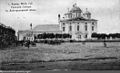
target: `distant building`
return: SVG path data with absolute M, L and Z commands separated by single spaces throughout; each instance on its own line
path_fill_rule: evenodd
M 46 25 L 38 25 L 31 30 L 27 30 L 23 31 L 22 29 L 22 31 L 18 31 L 18 40 L 29 40 L 33 41 L 34 40 L 34 36 L 35 36 L 42 33 L 62 33 L 60 34 L 66 33 L 72 35 L 72 38 L 70 39 L 77 40 L 83 40 L 92 39 L 91 37 L 92 33 L 97 32 L 97 20 L 91 18 L 91 14 L 86 8 L 86 12 L 82 13 L 84 12 L 75 4 L 74 4 L 71 10 L 64 14 L 66 16 L 63 18 L 62 19 L 59 13 L 58 18 L 58 20 L 59 24 L 55 24 L 51 25 L 52 24 Z

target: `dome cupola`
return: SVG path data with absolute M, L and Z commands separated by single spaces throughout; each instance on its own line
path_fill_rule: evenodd
M 73 13 L 75 12 L 77 12 L 81 13 L 83 11 L 77 6 L 76 2 L 74 5 L 73 3 L 73 6 L 71 10 L 69 11 Z
M 91 17 L 91 14 L 86 7 L 86 11 L 83 15 L 88 19 L 92 18 Z
M 90 15 L 92 14 L 88 11 L 87 7 L 86 10 L 85 14 Z

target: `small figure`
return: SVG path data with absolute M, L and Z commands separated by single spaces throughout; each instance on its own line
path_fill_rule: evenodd
M 30 41 L 28 40 L 26 44 L 26 45 L 29 49 L 30 45 Z
M 107 45 L 104 39 L 104 47 L 107 47 Z

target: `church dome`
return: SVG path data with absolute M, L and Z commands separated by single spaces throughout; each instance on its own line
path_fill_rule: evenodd
M 84 13 L 90 15 L 92 14 L 88 11 L 87 11 Z
M 87 7 L 86 10 L 85 14 L 90 15 L 92 14 L 88 11 Z
M 70 12 L 80 12 L 81 14 L 82 10 L 77 6 L 75 5 L 77 4 L 74 4 L 72 10 L 71 8 Z

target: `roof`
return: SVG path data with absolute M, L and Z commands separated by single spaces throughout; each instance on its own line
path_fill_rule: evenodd
M 37 33 L 45 33 L 43 32 L 48 33 L 61 33 L 60 28 L 59 30 L 59 25 L 57 24 L 43 24 L 45 25 L 41 24 L 43 25 L 39 25 L 35 26 L 32 30 L 19 30 L 18 33 L 19 34 L 32 32 Z
M 78 7 L 74 7 L 69 11 L 72 12 L 82 12 L 82 10 Z
M 18 30 L 17 34 L 18 32 L 19 34 L 22 33 L 27 33 L 31 31 L 29 30 Z
M 35 31 L 60 31 L 59 28 L 59 24 L 46 24 L 42 25 L 38 25 L 32 29 Z
M 77 17 L 79 18 L 74 18 L 62 20 L 60 21 L 96 21 L 98 20 L 92 19 L 86 19 L 82 17 Z

